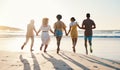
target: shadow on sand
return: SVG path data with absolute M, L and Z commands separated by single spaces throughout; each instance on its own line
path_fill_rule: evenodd
M 31 54 L 33 61 L 33 66 L 34 64 L 33 70 L 40 70 L 40 66 L 34 54 L 34 53 L 31 52 Z
M 51 54 L 45 53 L 47 54 L 42 54 L 43 57 L 47 60 L 51 62 L 54 67 L 55 70 L 73 70 L 68 64 L 61 60 L 59 60 L 50 55 Z M 47 58 L 47 56 L 48 56 L 48 57 Z
M 120 68 L 114 67 L 115 66 L 110 65 L 101 61 L 88 56 L 84 55 L 83 56 L 79 56 L 79 57 L 84 59 L 90 62 L 95 63 L 117 70 L 120 70 Z M 107 60 L 107 61 L 111 62 L 111 61 Z M 112 62 L 113 62 L 113 61 Z
M 23 70 L 31 70 L 30 64 L 29 63 L 27 59 L 23 58 L 22 54 L 21 56 L 20 54 L 19 58 L 21 62 L 22 62 L 24 66 Z
M 30 64 L 27 59 L 23 58 L 23 56 L 21 54 L 19 57 L 20 60 L 23 64 L 24 65 L 23 70 L 31 70 L 31 68 Z M 33 70 L 40 70 L 40 67 L 38 62 L 34 54 L 32 53 L 31 52 L 31 56 L 33 60 Z
M 85 66 L 72 59 L 74 60 L 65 54 L 61 52 L 61 54 L 59 54 L 61 57 L 64 58 L 65 60 L 67 60 L 73 63 L 74 64 L 83 69 L 83 70 L 91 70 Z M 62 55 L 61 55 L 62 54 Z

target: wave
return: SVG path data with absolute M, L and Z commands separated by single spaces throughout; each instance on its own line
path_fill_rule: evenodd
M 120 38 L 120 36 L 93 36 L 93 38 Z M 83 38 L 85 36 L 78 36 L 79 38 Z
M 94 30 L 93 33 L 93 38 L 120 38 L 120 30 Z M 23 32 L 2 32 L 4 31 L 0 32 L 0 38 L 4 38 L 13 37 L 25 37 L 25 34 L 27 33 Z M 81 38 L 85 37 L 84 36 L 84 31 L 83 30 L 79 30 L 78 33 L 79 33 L 78 37 Z M 54 35 L 50 33 L 51 37 Z M 36 37 L 36 36 L 35 35 L 35 37 Z

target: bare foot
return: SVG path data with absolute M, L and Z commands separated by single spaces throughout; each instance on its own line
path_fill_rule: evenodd
M 61 49 L 57 48 L 57 54 L 59 54 L 59 50 Z
M 24 46 L 23 47 L 22 45 L 21 50 L 23 50 Z
M 74 46 L 73 49 L 74 54 L 76 51 Z
M 35 50 L 31 49 L 30 52 L 31 50 L 31 52 Z

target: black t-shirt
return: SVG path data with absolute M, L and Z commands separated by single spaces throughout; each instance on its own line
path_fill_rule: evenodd
M 93 32 L 92 34 L 92 27 L 96 25 L 95 24 L 93 20 L 89 19 L 85 19 L 82 24 L 83 27 L 84 25 L 85 31 L 84 35 L 87 36 L 92 36 Z

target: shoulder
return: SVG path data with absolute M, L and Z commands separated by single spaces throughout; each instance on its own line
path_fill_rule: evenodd
M 87 21 L 87 19 L 85 19 L 82 21 Z
M 91 19 L 90 18 L 91 23 L 95 24 L 93 20 Z
M 64 25 L 66 24 L 62 21 L 59 22 Z
M 89 20 L 85 19 L 84 18 L 83 23 Z
M 56 25 L 59 23 L 59 22 L 58 21 L 53 24 Z
M 65 22 L 61 21 L 59 22 L 63 23 Z
M 90 19 L 88 20 L 92 21 L 94 20 Z

